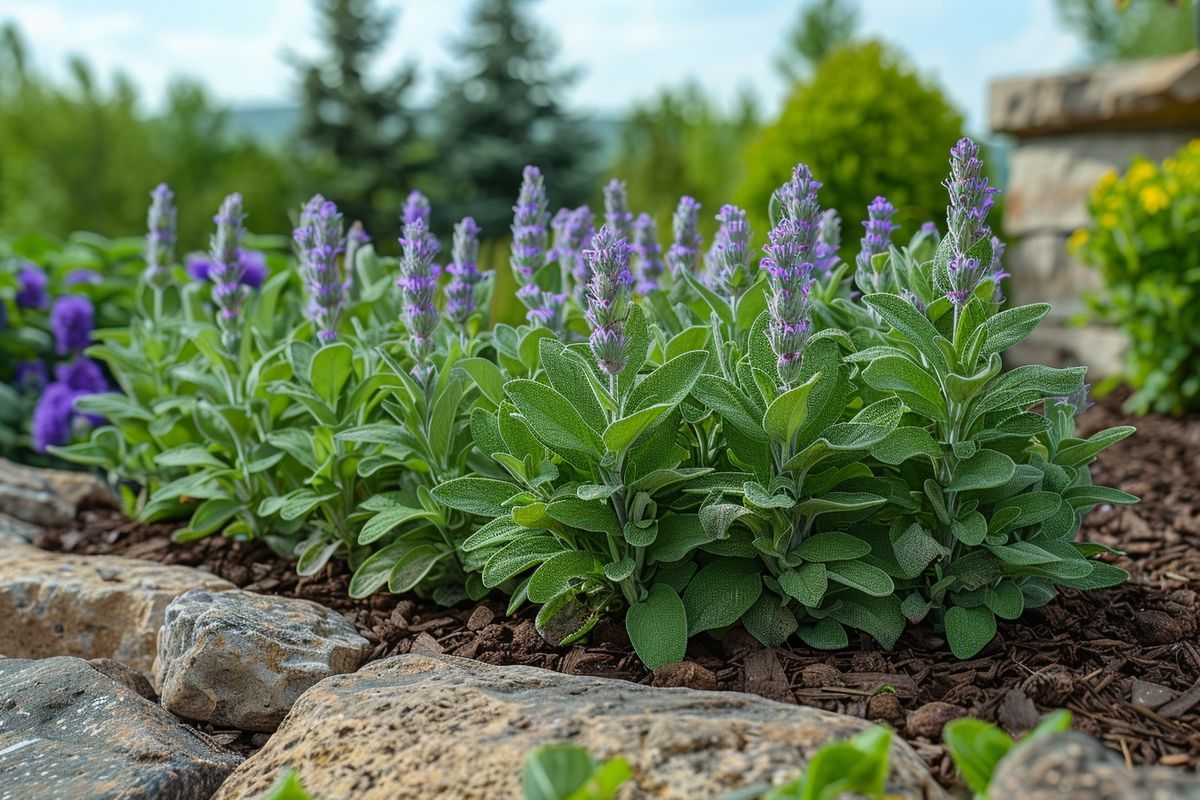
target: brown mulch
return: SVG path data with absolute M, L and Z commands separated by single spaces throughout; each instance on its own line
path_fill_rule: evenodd
M 637 660 L 619 622 L 601 623 L 585 644 L 564 648 L 550 646 L 537 635 L 528 609 L 507 620 L 499 600 L 448 609 L 384 594 L 360 602 L 347 598 L 348 575 L 339 566 L 303 580 L 264 546 L 214 538 L 186 544 L 170 543 L 171 525 L 141 525 L 106 511 L 86 511 L 81 529 L 48 533 L 38 545 L 79 553 L 109 553 L 206 568 L 246 589 L 312 599 L 344 613 L 375 646 L 371 658 L 411 652 L 449 653 L 495 664 L 525 664 L 576 674 L 616 677 L 642 683 L 742 691 L 889 722 L 914 745 L 944 784 L 953 784 L 953 767 L 937 736 L 942 721 L 964 713 L 1000 724 L 1014 734 L 1027 730 L 1043 712 L 1066 707 L 1074 713 L 1076 727 L 1096 736 L 1131 763 L 1195 767 L 1200 756 L 1200 461 L 1200 418 L 1176 419 L 1152 416 L 1134 420 L 1138 434 L 1105 452 L 1094 470 L 1095 480 L 1142 496 L 1140 506 L 1096 510 L 1084 524 L 1088 537 L 1128 553 L 1115 562 L 1133 576 L 1125 586 L 1088 593 L 1065 590 L 1057 600 L 1015 622 L 1001 623 L 998 637 L 976 658 L 961 662 L 950 656 L 944 640 L 926 626 L 907 632 L 894 652 L 882 651 L 864 635 L 843 652 L 818 652 L 798 644 L 766 650 L 739 628 L 718 640 L 702 636 L 690 644 L 687 663 L 649 672 Z M 1085 435 L 1107 425 L 1130 424 L 1120 410 L 1121 396 L 1109 396 L 1084 415 L 1080 426 Z M 251 750 L 262 738 L 217 731 L 218 739 Z

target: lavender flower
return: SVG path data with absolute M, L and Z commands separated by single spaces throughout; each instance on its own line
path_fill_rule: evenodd
M 729 204 L 723 206 L 715 218 L 720 224 L 709 255 L 710 271 L 715 287 L 734 303 L 752 284 L 755 276 L 750 265 L 750 252 L 751 230 L 746 218 L 746 211 Z
M 339 259 L 345 250 L 345 241 L 343 219 L 334 203 L 317 194 L 302 209 L 298 226 L 292 235 L 299 248 L 300 269 L 310 298 L 305 312 L 314 325 L 318 341 L 323 344 L 334 342 L 338 337 L 337 331 L 347 284 Z
M 840 261 L 838 252 L 841 246 L 841 221 L 836 209 L 831 208 L 824 211 L 821 216 L 816 251 L 815 267 L 826 274 Z
M 64 286 L 87 285 L 98 285 L 103 282 L 103 278 L 98 272 L 88 269 L 76 269 L 67 274 L 63 282 Z
M 1002 288 L 1002 280 L 1012 276 L 1002 267 L 1002 259 L 1006 249 L 1006 244 L 996 236 L 991 236 L 992 252 L 993 253 L 989 276 L 994 281 L 994 289 L 993 302 L 1002 304 L 1005 300 Z
M 633 252 L 637 257 L 638 265 L 636 291 L 640 294 L 646 294 L 658 288 L 658 281 L 665 269 L 662 257 L 662 248 L 658 241 L 657 227 L 653 218 L 648 213 L 642 213 L 635 220 L 633 226 L 634 236 L 632 246 Z
M 13 385 L 17 390 L 27 394 L 34 394 L 41 391 L 49 381 L 49 376 L 46 365 L 43 361 L 24 361 L 17 365 L 14 376 Z
M 157 291 L 161 291 L 171 280 L 170 268 L 174 260 L 174 251 L 176 240 L 176 230 L 177 212 L 173 202 L 175 197 L 167 184 L 161 183 L 150 194 L 152 201 L 148 212 L 145 256 L 146 266 L 144 276 L 148 284 Z
M 260 288 L 268 273 L 264 252 L 255 250 L 238 249 L 238 260 L 241 271 L 240 283 L 249 288 Z M 201 283 L 210 281 L 213 263 L 206 254 L 190 254 L 186 260 L 185 269 L 188 275 L 196 281 Z
M 811 233 L 800 220 L 784 217 L 769 234 L 769 242 L 764 248 L 766 255 L 760 266 L 767 272 L 770 291 L 768 298 L 769 324 L 767 334 L 773 351 L 777 358 L 777 370 L 784 392 L 792 387 L 799 379 L 803 349 L 812 331 L 811 308 L 809 297 L 814 264 L 805 257 L 810 251 L 806 239 Z
M 402 225 L 406 226 L 419 219 L 424 221 L 427 229 L 430 227 L 431 207 L 427 198 L 420 191 L 413 189 L 407 197 L 402 212 Z
M 526 316 L 528 321 L 535 327 L 545 327 L 551 330 L 561 331 L 565 324 L 566 301 L 569 296 L 565 294 L 543 291 L 541 294 L 539 307 L 530 310 Z
M 86 297 L 68 294 L 57 299 L 51 311 L 49 322 L 56 341 L 56 352 L 62 355 L 88 347 L 91 342 L 91 335 L 94 319 L 94 310 L 91 301 Z
M 613 177 L 604 189 L 605 221 L 613 230 L 618 237 L 625 238 L 628 243 L 633 241 L 633 214 L 629 211 L 626 183 Z
M 74 415 L 73 403 L 78 394 L 62 383 L 51 383 L 44 391 L 35 407 L 31 421 L 31 432 L 35 451 L 45 453 L 50 446 L 61 446 L 69 443 L 71 432 L 71 422 Z
M 437 240 L 431 232 L 424 217 L 416 214 L 404 227 L 400 242 L 402 249 L 399 278 L 396 283 L 401 289 L 403 319 L 410 336 L 409 351 L 414 363 L 413 373 L 421 379 L 429 373 L 428 359 L 436 349 L 432 336 L 439 321 L 435 303 L 438 270 L 433 260 L 441 249 Z
M 995 188 L 988 186 L 988 179 L 983 176 L 978 144 L 965 137 L 958 141 L 951 151 L 949 179 L 943 183 L 951 196 L 947 214 L 947 237 L 952 251 L 947 268 L 948 285 L 944 287 L 947 297 L 959 308 L 966 304 L 974 290 L 992 267 L 992 263 L 982 264 L 979 258 L 967 257 L 969 249 L 981 240 L 991 236 L 991 230 L 987 223 L 987 215 L 994 202 Z
M 63 384 L 75 391 L 87 394 L 99 393 L 108 391 L 109 386 L 99 365 L 94 360 L 80 356 L 69 362 L 61 362 L 55 366 L 55 378 L 56 382 Z
M 14 299 L 18 307 L 29 309 L 43 309 L 49 304 L 48 279 L 45 273 L 35 265 L 26 262 L 18 272 L 18 279 L 19 287 Z
M 626 240 L 618 236 L 612 226 L 606 224 L 594 235 L 590 248 L 583 252 L 593 275 L 587 291 L 586 318 L 592 328 L 590 339 L 591 350 L 600 368 L 608 374 L 614 376 L 621 372 L 628 362 L 631 343 L 624 330 L 631 305 L 633 276 L 629 269 L 630 246 Z
M 700 267 L 700 255 L 702 240 L 698 227 L 700 204 L 691 196 L 682 196 L 672 217 L 674 241 L 668 250 L 667 262 L 674 277 L 680 278 L 682 272 L 698 274 Z
M 882 196 L 877 196 L 868 206 L 868 219 L 862 222 L 865 232 L 860 242 L 860 250 L 856 259 L 856 281 L 863 292 L 878 292 L 886 290 L 889 274 L 883 269 L 877 270 L 874 261 L 874 256 L 888 252 L 892 232 L 898 228 L 892 221 L 896 208 Z
M 809 167 L 802 163 L 794 167 L 792 179 L 777 189 L 773 197 L 783 211 L 783 216 L 796 222 L 796 243 L 801 249 L 806 261 L 815 261 L 816 247 L 821 234 L 823 215 L 817 195 L 822 183 L 815 180 Z
M 550 255 L 551 259 L 558 262 L 563 278 L 563 286 L 568 285 L 568 278 L 574 286 L 581 303 L 590 279 L 587 263 L 582 254 L 594 235 L 594 215 L 587 206 L 581 206 L 575 209 L 559 209 L 551 223 L 554 235 L 554 246 Z
M 543 178 L 537 166 L 526 166 L 523 172 L 523 180 L 517 202 L 513 209 L 511 265 L 520 287 L 516 295 L 529 310 L 525 318 L 537 327 L 556 320 L 561 316 L 554 308 L 557 296 L 542 289 L 537 282 L 537 275 L 547 263 L 548 230 L 549 216 Z
M 472 217 L 467 216 L 455 226 L 452 250 L 452 260 L 445 269 L 453 277 L 445 288 L 446 300 L 446 311 L 451 320 L 461 325 L 476 311 L 476 288 L 484 277 L 477 268 L 480 228 Z
M 921 226 L 919 230 L 920 235 L 930 237 L 935 237 L 939 235 L 939 230 L 937 224 L 932 221 L 926 221 Z
M 371 238 L 366 232 L 361 222 L 356 221 L 350 226 L 347 236 L 346 251 L 344 261 L 344 270 L 348 281 L 352 282 L 355 271 L 356 256 L 359 249 L 363 246 L 371 242 Z
M 213 281 L 212 297 L 217 309 L 217 321 L 222 333 L 222 341 L 230 352 L 236 349 L 240 336 L 237 325 L 245 298 L 245 289 L 242 284 L 244 271 L 241 259 L 241 241 L 244 234 L 243 222 L 245 217 L 241 194 L 233 193 L 225 198 L 213 220 L 216 225 L 216 231 L 210 239 L 210 252 L 211 264 L 208 277 Z

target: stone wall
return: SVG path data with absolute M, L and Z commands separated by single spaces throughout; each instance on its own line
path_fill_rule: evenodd
M 1010 244 L 1005 266 L 1013 275 L 1009 294 L 1016 303 L 1043 301 L 1054 303 L 1054 311 L 1034 336 L 1011 354 L 1014 363 L 1046 362 L 1058 364 L 1085 363 L 1093 369 L 1093 379 L 1117 371 L 1124 342 L 1114 330 L 1095 324 L 1077 328 L 1068 321 L 1085 310 L 1083 294 L 1099 288 L 1094 271 L 1067 256 L 1066 241 L 1073 231 L 1087 223 L 1086 200 L 1091 188 L 1108 169 L 1123 170 L 1135 155 L 1161 160 L 1191 139 L 1200 136 L 1200 53 L 1195 52 L 1167 58 L 1111 64 L 1069 74 L 997 80 L 988 88 L 991 132 L 1015 138 L 1004 202 L 1003 230 Z

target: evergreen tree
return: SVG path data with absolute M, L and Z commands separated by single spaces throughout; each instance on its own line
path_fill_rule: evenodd
M 477 0 L 470 14 L 465 35 L 451 46 L 459 72 L 442 76 L 436 123 L 440 153 L 436 163 L 442 194 L 433 187 L 435 228 L 441 230 L 468 213 L 476 218 L 487 238 L 507 235 L 523 166 L 532 163 L 542 168 L 552 207 L 579 205 L 588 195 L 598 174 L 596 146 L 580 120 L 569 115 L 563 108 L 563 94 L 576 78 L 575 71 L 559 69 L 554 63 L 557 47 L 530 16 L 527 0 Z
M 810 0 L 802 8 L 786 40 L 784 53 L 777 58 L 777 67 L 785 79 L 792 83 L 799 82 L 809 75 L 832 51 L 852 41 L 856 34 L 859 21 L 858 8 L 849 0 Z
M 303 100 L 303 115 L 299 133 L 301 141 L 317 159 L 317 175 L 313 176 L 340 205 L 348 218 L 362 220 L 376 239 L 392 239 L 397 231 L 399 210 L 419 163 L 419 142 L 415 116 L 407 101 L 417 76 L 414 65 L 406 64 L 378 84 L 368 78 L 372 64 L 382 52 L 396 19 L 394 15 L 379 8 L 376 0 L 315 0 L 325 54 L 312 62 L 297 61 Z

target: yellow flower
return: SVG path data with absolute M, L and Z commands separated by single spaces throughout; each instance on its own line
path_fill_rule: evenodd
M 1147 212 L 1151 214 L 1155 214 L 1170 204 L 1170 199 L 1168 195 L 1161 187 L 1155 186 L 1148 186 L 1141 191 L 1139 195 L 1140 202 Z
M 1112 213 L 1105 213 L 1100 216 L 1099 221 L 1101 227 L 1106 230 L 1111 230 L 1117 227 L 1119 221 L 1116 215 Z
M 1067 243 L 1068 251 L 1074 253 L 1079 251 L 1087 244 L 1089 237 L 1089 231 L 1085 228 L 1079 228 L 1070 236 Z
M 1097 190 L 1104 190 L 1112 187 L 1117 182 L 1118 178 L 1117 171 L 1110 169 L 1103 174 L 1099 180 L 1097 186 Z
M 1157 172 L 1155 165 L 1149 161 L 1140 160 L 1129 169 L 1126 177 L 1131 188 L 1136 188 L 1140 185 L 1154 178 Z

